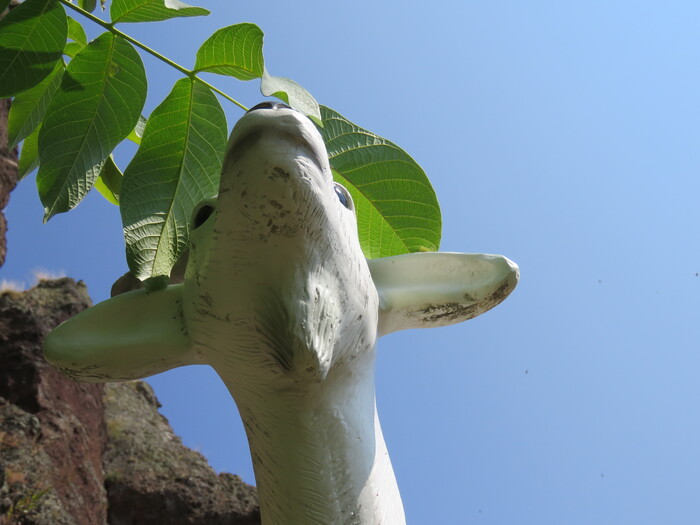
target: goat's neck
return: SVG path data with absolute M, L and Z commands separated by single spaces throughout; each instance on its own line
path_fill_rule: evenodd
M 374 356 L 372 351 L 345 366 L 331 371 L 326 380 L 304 390 L 272 391 L 258 390 L 242 395 L 237 385 L 228 385 L 238 405 L 248 437 L 255 473 L 263 523 L 267 525 L 348 524 L 403 524 L 405 520 L 398 490 L 377 415 L 374 394 Z

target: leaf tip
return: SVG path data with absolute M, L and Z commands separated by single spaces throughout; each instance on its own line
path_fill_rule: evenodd
M 314 115 L 307 115 L 318 127 L 323 128 L 324 128 L 324 124 L 322 119 L 319 114 L 318 116 Z
M 45 207 L 44 209 L 43 224 L 46 224 L 56 213 L 52 211 L 52 209 Z

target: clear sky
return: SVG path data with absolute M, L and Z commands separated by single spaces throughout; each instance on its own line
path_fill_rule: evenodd
M 265 57 L 270 73 L 298 80 L 322 103 L 403 147 L 425 168 L 443 206 L 443 251 L 502 253 L 521 265 L 521 283 L 507 302 L 473 321 L 447 328 L 399 333 L 380 340 L 376 383 L 380 417 L 410 524 L 694 524 L 700 518 L 700 443 L 700 211 L 700 3 L 693 1 L 472 1 L 236 2 L 203 0 L 197 4 L 212 9 L 212 16 L 123 28 L 189 67 L 197 47 L 215 28 L 244 21 L 257 23 L 265 32 Z M 32 178 L 21 182 L 9 203 L 9 257 L 0 277 L 29 283 L 38 268 L 85 280 L 95 301 L 106 299 L 111 283 L 126 270 L 118 209 L 95 195 L 72 212 L 41 225 L 42 212 Z M 217 470 L 235 472 L 254 482 L 245 437 L 233 404 L 219 379 L 207 368 L 189 367 L 151 378 L 166 415 L 187 444 L 203 452 Z M 146 114 L 164 97 L 177 77 L 165 67 L 147 59 L 150 87 Z M 213 77 L 213 82 L 250 106 L 262 99 L 255 86 Z M 242 112 L 224 101 L 231 127 Z

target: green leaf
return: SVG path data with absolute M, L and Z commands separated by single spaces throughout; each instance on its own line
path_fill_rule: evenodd
M 9 5 L 11 0 L 0 0 L 0 15 Z
M 112 23 L 139 22 L 161 21 L 176 17 L 181 17 L 204 16 L 209 14 L 209 11 L 203 8 L 190 6 L 179 0 L 113 0 L 111 5 L 110 12 Z
M 96 0 L 78 0 L 78 6 L 84 10 L 89 12 L 93 12 L 96 6 Z
M 63 52 L 63 54 L 73 59 L 85 46 L 83 44 L 75 42 L 67 42 Z
M 273 96 L 282 100 L 293 108 L 303 113 L 313 119 L 318 125 L 322 126 L 322 119 L 319 105 L 313 96 L 304 88 L 289 78 L 271 76 L 265 68 L 260 87 L 263 96 Z
M 42 120 L 50 101 L 60 84 L 65 68 L 63 61 L 59 61 L 51 74 L 34 87 L 18 95 L 13 99 L 8 118 L 8 133 L 9 147 L 12 148 L 34 131 Z
M 123 178 L 123 174 L 114 161 L 113 157 L 111 154 L 105 161 L 98 177 L 94 185 L 95 189 L 107 200 L 113 204 L 119 205 L 119 198 Z
M 110 203 L 119 206 L 119 201 L 116 195 L 114 195 L 104 182 L 102 178 L 98 176 L 95 182 L 93 187 Z
M 218 30 L 202 44 L 197 52 L 194 71 L 199 72 L 208 72 L 223 75 L 232 76 L 240 80 L 249 80 L 262 77 L 264 68 L 262 48 L 263 44 L 263 33 L 257 25 L 249 23 L 242 23 L 223 28 Z
M 63 7 L 55 0 L 27 0 L 10 11 L 0 22 L 0 99 L 14 96 L 34 86 L 50 74 L 61 57 L 66 40 L 67 30 L 66 16 Z
M 68 39 L 73 40 L 73 42 L 67 42 L 62 53 L 72 58 L 73 58 L 87 46 L 87 38 L 83 27 L 76 21 L 72 18 L 68 17 Z
M 67 37 L 75 42 L 80 44 L 87 45 L 87 37 L 85 32 L 81 24 L 74 19 L 68 16 L 67 21 L 68 25 L 67 26 L 68 30 Z
M 327 148 L 334 178 L 348 189 L 354 200 L 358 222 L 358 231 L 362 248 L 367 258 L 375 258 L 420 251 L 436 251 L 439 247 L 441 232 L 441 215 L 435 192 L 422 169 L 409 155 L 393 143 L 357 126 L 326 106 L 320 106 L 324 127 L 319 129 Z
M 23 140 L 20 152 L 18 166 L 18 180 L 20 180 L 33 171 L 39 165 L 38 158 L 38 143 L 39 127 Z
M 138 120 L 134 128 L 126 138 L 139 145 L 141 144 L 141 139 L 143 135 L 147 121 L 147 120 L 142 114 Z
M 297 83 L 287 78 L 271 76 L 265 69 L 263 54 L 263 32 L 256 24 L 242 23 L 220 29 L 202 44 L 197 53 L 194 71 L 212 73 L 234 77 L 241 80 L 250 80 L 261 77 L 261 91 L 263 95 L 276 97 L 315 120 L 317 124 L 322 125 L 319 105 L 311 94 Z
M 133 274 L 140 280 L 161 275 L 168 275 L 173 265 L 188 245 L 188 223 L 195 205 L 202 199 L 216 194 L 227 137 L 226 120 L 221 106 L 211 91 L 197 82 L 185 77 L 177 82 L 168 96 L 150 115 L 143 136 L 141 145 L 125 172 L 120 200 L 127 250 L 127 261 Z
M 92 42 L 69 63 L 59 88 L 48 107 L 39 138 L 40 169 L 37 178 L 41 200 L 45 207 L 45 222 L 57 213 L 66 211 L 76 206 L 90 189 L 98 175 L 102 164 L 117 144 L 133 130 L 145 102 L 146 90 L 146 75 L 139 55 L 127 41 L 105 32 Z

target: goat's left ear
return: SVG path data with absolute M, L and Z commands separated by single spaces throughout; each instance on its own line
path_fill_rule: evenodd
M 445 326 L 473 318 L 496 306 L 508 296 L 518 283 L 519 273 L 517 265 L 501 255 L 423 252 L 369 260 L 368 265 L 379 296 L 379 336 L 404 329 Z

